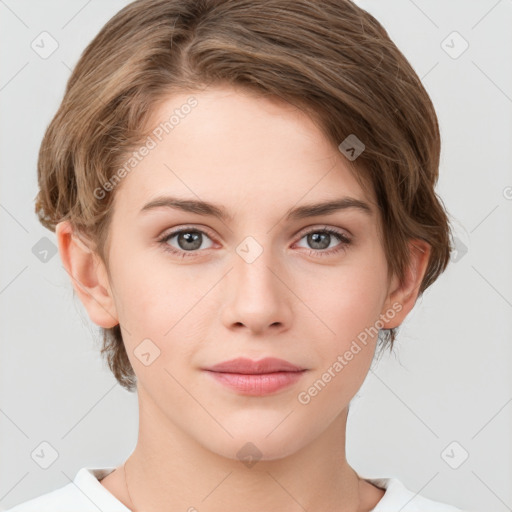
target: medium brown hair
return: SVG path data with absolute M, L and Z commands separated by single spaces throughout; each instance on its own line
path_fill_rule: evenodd
M 417 74 L 376 19 L 349 0 L 138 0 L 127 5 L 107 22 L 82 54 L 67 83 L 64 98 L 43 139 L 39 153 L 36 210 L 41 223 L 53 232 L 58 221 L 69 220 L 77 231 L 89 237 L 108 269 L 108 230 L 115 190 L 108 194 L 97 194 L 148 135 L 147 122 L 157 106 L 174 92 L 198 91 L 212 84 L 226 84 L 291 103 L 305 111 L 334 145 L 338 146 L 351 134 L 366 145 L 355 161 L 347 160 L 360 183 L 372 188 L 381 214 L 382 240 L 390 271 L 403 280 L 409 260 L 408 240 L 420 239 L 430 243 L 431 253 L 419 295 L 437 279 L 449 262 L 451 235 L 446 212 L 434 189 L 437 181 L 440 155 L 440 135 L 435 109 Z M 103 346 L 101 352 L 118 382 L 129 391 L 135 390 L 136 378 L 125 350 L 119 325 L 103 331 Z M 379 341 L 392 348 L 397 329 L 379 331 Z

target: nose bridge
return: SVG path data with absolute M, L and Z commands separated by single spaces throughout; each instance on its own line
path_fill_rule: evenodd
M 281 266 L 275 257 L 275 252 L 271 245 L 273 239 L 269 236 L 265 237 L 259 236 L 257 240 L 255 236 L 247 236 L 236 248 L 236 256 L 234 262 L 237 286 L 247 286 L 248 290 L 242 290 L 256 295 L 260 292 L 267 294 L 272 294 L 277 291 L 276 280 L 274 273 L 269 270 Z
M 271 247 L 272 237 L 263 237 L 247 236 L 235 249 L 236 254 L 233 255 L 233 270 L 227 275 L 229 291 L 226 295 L 228 301 L 224 306 L 223 319 L 227 327 L 236 324 L 242 324 L 254 331 L 261 331 L 274 324 L 287 324 L 289 319 L 289 299 L 286 288 L 281 280 L 286 281 L 284 277 L 278 278 L 282 268 L 275 250 Z

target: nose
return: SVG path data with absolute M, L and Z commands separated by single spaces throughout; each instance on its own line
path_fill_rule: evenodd
M 266 334 L 270 331 L 274 333 L 283 331 L 290 327 L 292 315 L 292 302 L 293 294 L 286 285 L 288 280 L 285 268 L 271 250 L 260 245 L 261 249 L 249 244 L 249 251 L 244 252 L 244 247 L 239 247 L 232 260 L 232 268 L 225 278 L 224 288 L 222 292 L 226 299 L 222 306 L 221 318 L 224 324 L 228 329 L 246 330 L 253 334 Z

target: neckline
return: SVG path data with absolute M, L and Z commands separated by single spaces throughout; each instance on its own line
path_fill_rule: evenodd
M 96 504 L 101 506 L 119 509 L 120 506 L 122 512 L 133 512 L 128 508 L 101 484 L 101 480 L 117 469 L 117 467 L 104 467 L 100 468 L 94 467 L 85 467 L 78 471 L 74 482 L 80 488 L 85 488 L 93 486 L 99 500 Z M 395 478 L 361 478 L 380 489 L 384 490 L 384 494 L 378 503 L 370 512 L 378 512 L 381 506 L 392 504 L 391 502 L 392 498 L 390 488 L 396 489 L 400 482 Z

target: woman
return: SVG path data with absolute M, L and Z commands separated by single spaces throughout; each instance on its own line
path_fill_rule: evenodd
M 139 438 L 134 452 L 117 468 L 82 468 L 71 484 L 13 508 L 13 512 L 50 510 L 217 511 L 222 510 L 395 511 L 457 511 L 454 507 L 416 495 L 395 478 L 365 479 L 349 466 L 344 450 L 348 407 L 368 373 L 378 341 L 392 349 L 397 329 L 422 293 L 445 269 L 450 257 L 450 228 L 445 210 L 434 189 L 438 175 L 440 140 L 435 110 L 416 73 L 374 17 L 347 0 L 318 2 L 310 0 L 138 0 L 121 9 L 87 47 L 71 76 L 62 103 L 42 142 L 38 171 L 40 189 L 36 209 L 42 224 L 56 232 L 61 260 L 92 321 L 104 330 L 103 353 L 120 385 L 139 394 Z

